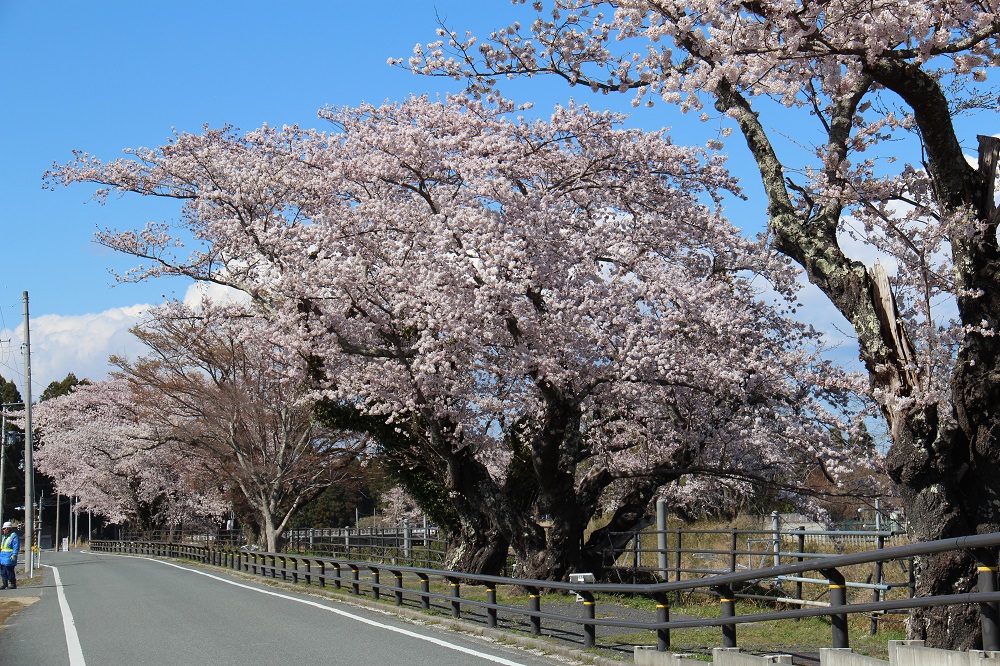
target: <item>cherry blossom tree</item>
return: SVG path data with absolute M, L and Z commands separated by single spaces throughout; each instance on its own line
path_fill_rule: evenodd
M 741 132 L 761 174 L 773 247 L 795 260 L 854 327 L 871 384 L 893 437 L 887 468 L 898 486 L 914 538 L 931 539 L 1000 530 L 998 486 L 1000 406 L 998 248 L 994 193 L 1000 140 L 980 136 L 978 163 L 962 150 L 974 137 L 958 135 L 954 115 L 997 107 L 996 90 L 989 87 L 990 71 L 997 66 L 1000 5 L 962 0 L 846 2 L 651 0 L 533 2 L 536 17 L 527 29 L 517 24 L 494 32 L 484 41 L 442 27 L 439 41 L 418 48 L 407 66 L 418 72 L 466 79 L 482 93 L 508 77 L 553 74 L 571 84 L 605 93 L 626 92 L 639 104 L 661 100 L 713 120 L 712 107 Z M 930 615 L 918 612 L 911 616 L 910 635 L 940 646 L 968 647 L 979 639 L 975 607 Z M 954 554 L 921 560 L 920 594 L 949 593 L 970 589 L 975 580 L 973 555 Z M 844 254 L 840 238 L 851 231 L 889 254 L 898 271 L 893 282 L 881 265 L 868 267 Z M 789 148 L 786 138 L 804 151 Z
M 280 343 L 308 360 L 326 422 L 370 434 L 410 495 L 450 533 L 449 565 L 468 571 L 495 571 L 513 548 L 521 574 L 558 579 L 570 571 L 597 566 L 610 535 L 639 525 L 650 500 L 668 483 L 676 496 L 698 491 L 695 475 L 777 484 L 791 494 L 807 469 L 821 468 L 830 477 L 871 459 L 871 450 L 847 447 L 835 433 L 851 427 L 837 418 L 857 389 L 856 382 L 816 355 L 816 333 L 786 316 L 794 288 L 794 271 L 762 242 L 745 238 L 718 213 L 722 192 L 736 188 L 716 154 L 675 146 L 665 134 L 621 129 L 622 117 L 575 106 L 557 109 L 548 121 L 512 119 L 513 105 L 452 98 L 442 103 L 416 97 L 401 103 L 322 112 L 337 130 L 328 134 L 294 128 L 263 128 L 240 136 L 228 129 L 176 135 L 170 144 L 106 164 L 86 154 L 51 174 L 52 183 L 101 183 L 100 198 L 114 190 L 179 199 L 185 208 L 177 224 L 101 233 L 100 242 L 145 261 L 127 280 L 179 274 L 244 290 L 270 315 L 270 325 L 287 335 Z M 604 506 L 614 512 L 608 526 L 583 540 L 590 518 Z
M 226 510 L 225 489 L 211 471 L 195 464 L 176 447 L 161 438 L 143 419 L 142 406 L 136 403 L 127 382 L 120 378 L 111 378 L 95 384 L 80 384 L 69 394 L 49 399 L 39 404 L 34 413 L 40 444 L 35 459 L 38 470 L 54 479 L 59 493 L 78 496 L 81 508 L 104 516 L 113 523 L 130 523 L 143 530 L 215 518 Z
M 306 361 L 295 349 L 277 343 L 271 325 L 241 305 L 214 305 L 206 300 L 197 310 L 177 302 L 160 307 L 131 331 L 151 352 L 136 360 L 112 357 L 136 402 L 143 405 L 142 423 L 205 470 L 239 491 L 253 513 L 240 520 L 259 546 L 275 553 L 279 538 L 298 509 L 325 489 L 343 478 L 347 465 L 365 445 L 362 437 L 321 426 L 314 415 L 314 402 L 308 398 L 305 381 Z

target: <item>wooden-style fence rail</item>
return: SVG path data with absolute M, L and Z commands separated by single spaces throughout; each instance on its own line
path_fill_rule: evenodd
M 595 646 L 596 626 L 610 626 L 655 632 L 659 651 L 670 646 L 670 630 L 694 627 L 721 627 L 723 647 L 736 647 L 737 625 L 744 623 L 829 615 L 832 627 L 831 647 L 849 647 L 847 616 L 852 613 L 876 613 L 951 605 L 979 604 L 984 650 L 1000 650 L 1000 594 L 997 590 L 997 549 L 1000 545 L 1000 533 L 991 533 L 814 559 L 753 570 L 744 570 L 687 580 L 649 584 L 567 583 L 468 574 L 460 572 L 284 553 L 270 553 L 181 543 L 94 541 L 90 544 L 93 551 L 188 559 L 253 575 L 278 578 L 295 583 L 346 590 L 357 596 L 365 590 L 375 599 L 391 595 L 399 607 L 407 597 L 419 600 L 421 608 L 430 609 L 432 599 L 450 605 L 452 617 L 461 618 L 463 607 L 474 607 L 485 613 L 488 626 L 497 627 L 498 612 L 528 617 L 532 635 L 540 635 L 543 621 L 574 624 L 582 627 L 584 648 Z M 962 549 L 974 553 L 979 563 L 978 591 L 969 593 L 848 603 L 846 579 L 841 571 L 856 565 L 909 558 Z M 829 605 L 737 616 L 734 587 L 754 581 L 801 577 L 814 572 L 810 580 L 824 583 L 829 588 Z M 595 617 L 595 594 L 643 596 L 655 600 L 657 610 L 655 622 L 639 622 Z M 720 614 L 718 618 L 675 621 L 669 620 L 669 599 L 677 593 L 692 590 L 708 591 L 719 598 Z M 574 591 L 583 601 L 583 617 L 547 612 L 541 608 L 541 593 L 545 590 Z M 501 586 L 528 590 L 528 608 L 497 603 L 497 590 Z M 482 585 L 486 591 L 485 602 L 461 597 L 461 585 Z M 447 582 L 448 594 L 431 591 L 431 579 Z M 405 587 L 406 577 L 419 581 L 419 588 Z M 383 581 L 382 572 L 391 574 L 392 582 Z

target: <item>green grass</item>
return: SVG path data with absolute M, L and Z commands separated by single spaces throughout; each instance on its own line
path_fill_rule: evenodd
M 737 625 L 737 645 L 751 652 L 816 651 L 832 644 L 832 628 L 829 618 L 819 617 L 743 624 Z M 887 659 L 887 641 L 905 639 L 901 621 L 886 620 L 880 623 L 878 635 L 870 636 L 870 619 L 861 615 L 850 615 L 848 622 L 849 643 L 856 653 Z M 722 646 L 722 630 L 719 626 L 671 630 L 671 650 L 677 652 L 708 653 L 711 648 Z M 692 596 L 683 603 L 669 607 L 673 620 L 685 616 L 711 619 L 719 617 L 719 605 L 708 597 Z M 655 613 L 655 602 L 649 598 L 611 595 L 596 595 L 597 604 L 611 604 L 651 613 Z M 615 635 L 605 640 L 620 645 L 655 645 L 657 638 L 652 630 Z M 543 611 L 555 612 L 573 600 L 573 596 L 559 593 L 542 594 L 540 606 Z M 528 595 L 502 589 L 498 590 L 498 603 L 514 607 L 528 607 Z M 774 606 L 751 601 L 737 603 L 737 615 L 748 615 L 775 611 Z M 465 585 L 460 588 L 461 600 L 486 602 L 485 586 Z M 430 592 L 448 596 L 452 590 L 447 582 L 431 580 Z M 431 614 L 448 613 L 441 608 L 448 603 L 444 598 L 432 602 L 439 608 L 431 610 Z M 413 599 L 414 584 L 407 579 L 408 598 Z M 382 593 L 381 602 L 392 603 L 392 593 Z
M 736 625 L 737 644 L 750 651 L 780 652 L 782 648 L 812 650 L 832 646 L 832 628 L 830 619 L 822 617 L 792 620 L 770 621 Z M 881 629 L 876 636 L 869 636 L 870 626 L 869 619 L 862 616 L 849 616 L 848 629 L 851 647 L 858 653 L 887 659 L 887 641 L 892 640 L 901 640 L 905 638 L 901 623 L 894 629 Z M 672 650 L 683 651 L 708 648 L 722 645 L 722 630 L 718 627 L 675 629 L 670 632 Z M 719 611 L 716 605 L 700 604 L 690 605 L 671 607 L 671 615 L 675 618 L 680 615 L 708 618 L 719 617 Z M 633 642 L 638 645 L 656 644 L 655 636 L 650 636 L 647 631 L 619 637 L 623 642 Z M 746 604 L 739 604 L 736 615 L 766 612 L 772 609 Z

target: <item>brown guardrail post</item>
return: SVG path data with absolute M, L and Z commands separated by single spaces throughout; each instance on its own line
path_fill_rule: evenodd
M 529 599 L 529 610 L 536 612 L 540 612 L 540 591 L 538 588 L 528 587 Z M 531 615 L 530 618 L 531 632 L 533 636 L 537 636 L 541 635 L 541 618 L 536 615 Z
M 880 560 L 875 563 L 874 572 L 874 583 L 881 586 L 884 577 L 883 572 L 884 571 L 883 562 Z M 870 621 L 870 636 L 877 636 L 879 625 L 877 616 L 873 615 Z M 882 534 L 876 535 L 876 550 L 884 550 L 885 538 Z M 876 587 L 873 591 L 873 602 L 879 602 L 881 598 L 881 590 Z
M 730 566 L 729 568 L 730 572 L 737 572 L 737 537 L 738 539 L 737 529 L 733 527 L 730 534 Z
M 669 607 L 666 594 L 659 593 L 653 595 L 656 603 L 656 619 L 658 623 L 669 622 Z M 657 628 L 657 651 L 664 652 L 670 648 L 670 630 L 667 628 Z
M 676 530 L 676 547 L 675 562 L 676 566 L 675 573 L 675 581 L 680 583 L 682 576 L 681 570 L 682 566 L 682 530 L 678 527 Z M 681 590 L 676 591 L 676 601 L 679 605 L 681 602 Z
M 322 589 L 326 587 L 326 564 L 324 560 L 318 560 L 319 572 L 319 585 Z
M 402 571 L 392 571 L 394 576 L 396 589 L 395 591 L 395 602 L 396 606 L 403 606 L 403 592 L 401 588 L 403 587 L 403 576 Z
M 821 572 L 829 581 L 830 608 L 847 606 L 846 587 L 846 581 L 842 573 L 835 569 L 822 569 Z M 832 648 L 845 648 L 849 647 L 847 612 L 831 615 L 832 635 Z
M 583 597 L 584 615 L 584 619 L 595 619 L 596 615 L 596 603 L 593 594 L 584 590 L 578 594 Z M 584 643 L 584 648 L 591 648 L 595 646 L 596 632 L 596 625 L 591 623 L 583 623 Z
M 360 589 L 359 568 L 356 564 L 352 564 L 347 565 L 351 568 L 352 574 L 352 592 L 356 595 L 360 595 Z
M 380 572 L 379 568 L 371 565 L 368 566 L 371 573 L 372 581 L 372 589 L 373 599 L 377 600 L 380 599 Z
M 342 588 L 342 580 L 341 567 L 340 563 L 334 562 L 332 565 L 334 569 L 335 575 L 334 587 L 338 590 Z
M 451 597 L 452 617 L 458 620 L 461 616 L 460 600 L 460 584 L 459 579 L 451 577 L 448 578 L 450 585 Z
M 720 614 L 721 618 L 735 617 L 735 597 L 732 589 L 728 585 L 724 585 L 713 588 L 715 592 L 719 594 L 721 607 Z M 737 647 L 736 638 L 736 624 L 727 624 L 722 626 L 723 642 L 723 647 Z
M 797 562 L 801 563 L 804 559 L 803 555 L 805 546 L 805 526 L 798 526 L 797 542 L 799 555 L 797 558 Z M 796 582 L 796 600 L 803 601 L 803 584 L 801 580 Z M 796 617 L 794 621 L 799 622 L 800 618 Z
M 429 577 L 423 573 L 418 573 L 420 580 L 421 594 L 421 608 L 424 610 L 430 610 L 430 597 L 428 596 L 429 590 Z
M 983 649 L 989 651 L 1000 650 L 1000 619 L 997 602 L 985 602 L 980 604 L 980 613 Z M 995 592 L 997 587 L 997 569 L 995 556 L 977 553 L 978 573 L 977 587 L 979 592 Z
M 487 620 L 489 628 L 495 628 L 497 625 L 497 609 L 491 607 L 487 609 Z M 486 589 L 487 599 L 487 603 L 494 605 L 496 604 L 496 587 L 494 583 L 489 583 Z

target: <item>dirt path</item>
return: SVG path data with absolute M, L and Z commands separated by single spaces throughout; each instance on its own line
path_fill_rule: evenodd
M 4 626 L 9 618 L 15 613 L 25 607 L 29 606 L 38 600 L 38 596 L 22 596 L 20 597 L 8 597 L 0 598 L 0 629 Z

